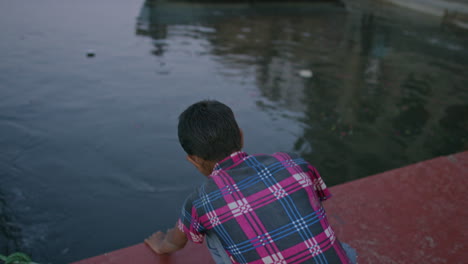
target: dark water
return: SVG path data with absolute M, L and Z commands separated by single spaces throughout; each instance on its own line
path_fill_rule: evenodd
M 185 160 L 176 136 L 177 115 L 188 105 L 200 99 L 218 99 L 232 106 L 246 137 L 246 151 L 251 152 L 297 151 L 316 165 L 330 186 L 437 156 L 466 150 L 468 145 L 468 74 L 468 34 L 446 26 L 435 20 L 399 10 L 361 8 L 348 10 L 336 3 L 276 5 L 165 4 L 156 6 L 151 2 L 120 0 L 17 0 L 0 2 L 0 254 L 21 250 L 32 254 L 35 260 L 44 263 L 65 263 L 137 243 L 153 231 L 173 226 L 184 197 L 203 179 Z M 305 69 L 312 71 L 313 78 L 303 78 L 297 73 Z M 88 59 L 85 52 L 92 48 L 97 56 Z

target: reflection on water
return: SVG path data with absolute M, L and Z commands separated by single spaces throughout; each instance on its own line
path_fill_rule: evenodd
M 137 25 L 137 34 L 148 36 L 154 40 L 154 54 L 162 58 L 176 36 L 185 36 L 187 44 L 192 40 L 203 39 L 208 41 L 209 55 L 213 55 L 223 71 L 248 69 L 243 74 L 253 74 L 259 95 L 256 101 L 258 109 L 269 113 L 273 116 L 294 119 L 303 129 L 292 149 L 302 154 L 318 166 L 324 175 L 333 175 L 328 181 L 335 184 L 373 174 L 419 161 L 464 150 L 468 148 L 467 95 L 466 85 L 468 80 L 464 71 L 468 64 L 467 36 L 454 33 L 432 24 L 416 23 L 408 17 L 391 17 L 365 10 L 356 10 L 350 13 L 337 4 L 297 4 L 293 13 L 290 5 L 242 5 L 231 6 L 211 4 L 201 6 L 193 4 L 156 4 L 152 1 L 147 1 L 141 11 Z M 302 69 L 310 69 L 313 73 L 313 79 L 303 78 L 297 73 Z M 255 98 L 256 92 L 250 91 Z
M 318 167 L 328 184 L 333 185 L 433 157 L 467 149 L 468 81 L 465 71 L 468 65 L 468 37 L 422 17 L 407 16 L 400 9 L 395 12 L 365 8 L 349 9 L 334 1 L 309 4 L 305 1 L 285 4 L 260 1 L 223 4 L 194 2 L 82 0 L 63 3 L 51 0 L 32 1 L 19 0 L 0 5 L 0 118 L 0 253 L 21 250 L 30 252 L 39 263 L 66 263 L 137 243 L 150 233 L 173 225 L 185 196 L 202 180 L 191 165 L 183 162 L 184 154 L 177 142 L 177 116 L 186 106 L 199 99 L 216 98 L 232 106 L 246 135 L 246 151 L 252 152 L 297 151 Z M 312 71 L 313 78 L 305 78 L 297 74 L 302 70 Z M 95 58 L 85 57 L 88 49 L 96 50 Z

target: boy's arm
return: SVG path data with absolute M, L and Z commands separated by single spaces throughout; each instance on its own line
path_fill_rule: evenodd
M 154 251 L 159 254 L 171 253 L 183 248 L 187 242 L 187 237 L 177 226 L 168 230 L 166 233 L 159 231 L 150 236 L 149 238 L 145 239 L 145 243 Z
M 320 200 L 321 201 L 327 200 L 328 199 L 332 196 L 329 190 L 320 175 L 316 168 L 309 164 L 308 166 L 309 170 L 309 174 L 311 178 L 314 189 L 316 193 Z

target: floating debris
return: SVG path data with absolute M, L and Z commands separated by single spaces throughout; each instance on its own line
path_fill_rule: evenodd
M 86 52 L 86 56 L 90 58 L 91 57 L 95 57 L 95 55 L 96 55 L 94 50 L 89 50 Z
M 244 39 L 247 37 L 243 34 L 237 34 L 236 38 L 237 36 L 237 39 Z
M 250 92 L 248 93 L 250 97 L 258 97 L 258 93 L 256 92 Z
M 309 70 L 300 70 L 299 72 L 299 76 L 303 77 L 304 78 L 309 78 L 313 77 L 313 72 Z

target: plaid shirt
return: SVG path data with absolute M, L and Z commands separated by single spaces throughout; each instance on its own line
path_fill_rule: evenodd
M 186 200 L 177 226 L 187 235 L 188 239 L 196 243 L 202 243 L 207 232 L 213 232 L 220 240 L 224 248 L 234 263 L 350 263 L 327 220 L 321 201 L 331 196 L 317 170 L 301 158 L 285 153 L 276 153 L 272 155 L 249 155 L 244 152 L 236 152 L 216 165 L 210 177 L 193 193 Z

